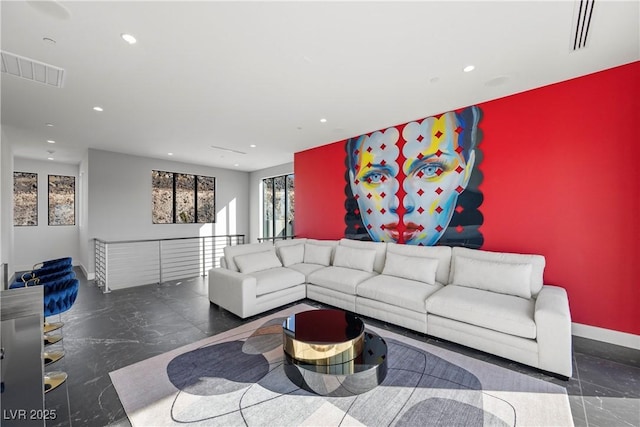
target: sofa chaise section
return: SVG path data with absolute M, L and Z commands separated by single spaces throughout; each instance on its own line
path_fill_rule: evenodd
M 226 267 L 209 270 L 209 297 L 210 301 L 242 318 L 246 318 L 283 305 L 306 298 L 305 275 L 297 271 L 284 267 L 276 254 L 275 248 L 271 243 L 263 244 L 228 246 L 224 248 L 224 256 L 220 263 Z
M 571 321 L 567 295 L 564 289 L 543 284 L 544 257 L 539 255 L 529 255 L 483 251 L 457 247 L 452 250 L 449 284 L 427 299 L 427 334 L 481 350 L 569 378 L 572 373 L 571 340 Z

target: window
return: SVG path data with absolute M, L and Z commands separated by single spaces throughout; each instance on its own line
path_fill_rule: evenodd
M 212 177 L 153 170 L 152 175 L 152 220 L 154 224 L 189 223 L 215 223 L 215 178 Z
M 294 175 L 290 174 L 276 177 L 263 179 L 263 238 L 290 237 L 294 235 Z
M 38 185 L 36 173 L 18 172 L 14 172 L 14 188 L 13 192 L 14 202 L 14 226 L 38 226 Z
M 75 176 L 48 175 L 48 224 L 52 226 L 63 225 L 75 225 Z

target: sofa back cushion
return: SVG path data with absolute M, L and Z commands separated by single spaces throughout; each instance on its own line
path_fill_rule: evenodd
M 322 246 L 328 246 L 332 248 L 331 257 L 331 263 L 333 262 L 333 258 L 335 250 L 335 249 L 339 243 L 339 240 L 333 240 L 313 239 L 307 238 L 305 243 Z
M 260 271 L 268 270 L 273 268 L 282 267 L 282 264 L 276 254 L 275 249 L 272 247 L 269 251 L 250 253 L 249 254 L 237 255 L 234 260 L 238 268 L 241 273 L 248 274 Z
M 385 263 L 386 251 L 387 244 L 383 242 L 363 241 L 348 239 L 344 238 L 340 240 L 339 245 L 348 247 L 352 248 L 356 248 L 368 250 L 374 250 L 376 251 L 373 270 L 377 272 L 377 273 L 381 273 L 384 268 Z
M 341 244 L 336 247 L 333 265 L 337 267 L 343 267 L 372 273 L 374 269 L 374 265 L 376 258 L 376 250 L 372 249 L 355 248 L 346 246 Z
M 273 244 L 270 242 L 266 242 L 264 243 L 243 244 L 232 246 L 226 246 L 223 250 L 227 269 L 238 272 L 239 270 L 234 260 L 234 256 L 252 253 L 268 251 L 273 249 Z
M 325 266 L 329 266 L 331 263 L 332 255 L 333 251 L 333 247 L 329 245 L 320 245 L 309 243 L 304 243 L 304 249 L 303 262 L 309 264 L 317 264 Z
M 396 254 L 427 258 L 437 259 L 438 263 L 436 273 L 436 281 L 441 284 L 445 284 L 449 283 L 450 265 L 451 262 L 452 248 L 447 246 L 421 246 L 389 243 L 387 246 L 387 252 Z
M 436 273 L 439 263 L 438 259 L 405 255 L 389 252 L 386 256 L 385 265 L 382 274 L 392 276 L 423 282 L 434 286 L 436 282 Z
M 456 256 L 455 269 L 452 282 L 455 285 L 485 290 L 493 292 L 521 297 L 527 299 L 531 299 L 531 275 L 532 265 L 529 263 L 523 263 L 515 264 L 468 258 L 461 256 Z
M 514 264 L 531 264 L 531 272 L 529 282 L 531 296 L 535 297 L 541 291 L 543 284 L 543 275 L 546 262 L 543 255 L 494 252 L 460 247 L 454 247 L 452 251 L 451 270 L 449 281 L 452 284 L 457 267 L 456 265 L 458 257 L 462 257 L 499 263 Z
M 304 254 L 305 244 L 297 244 L 295 245 L 287 245 L 281 246 L 277 248 L 277 252 L 282 263 L 284 267 L 296 264 L 303 263 L 304 259 Z
M 307 242 L 308 239 L 304 238 L 294 238 L 296 239 L 276 240 L 274 244 L 276 248 L 276 250 L 281 247 L 287 246 L 298 245 L 302 245 Z

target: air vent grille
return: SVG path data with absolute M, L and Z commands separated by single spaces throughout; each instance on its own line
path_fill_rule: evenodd
M 573 36 L 573 51 L 578 50 L 586 47 L 591 21 L 595 0 L 580 0 L 576 2 L 576 10 L 574 13 L 574 23 L 573 27 L 574 31 Z
M 232 153 L 244 155 L 248 153 L 241 151 L 237 150 L 219 146 L 211 145 L 211 148 L 218 150 L 219 150 Z
M 51 65 L 5 51 L 1 51 L 1 71 L 8 74 L 28 80 L 54 87 L 62 88 L 64 83 L 65 70 Z

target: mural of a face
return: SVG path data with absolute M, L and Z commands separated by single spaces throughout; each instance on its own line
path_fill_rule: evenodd
M 466 187 L 469 180 L 475 159 L 475 153 L 473 149 L 465 151 L 459 140 L 462 130 L 461 123 L 455 113 L 450 112 L 437 117 L 429 117 L 420 122 L 407 123 L 403 131 L 403 136 L 406 142 L 403 148 L 403 153 L 406 160 L 403 165 L 404 179 L 403 187 L 406 193 L 403 200 L 405 229 L 403 242 L 411 244 L 434 245 L 440 238 L 450 222 L 459 195 Z
M 357 203 L 357 212 L 353 206 L 351 211 L 359 216 L 371 240 L 421 245 L 435 245 L 440 240 L 450 224 L 458 203 L 458 197 L 467 187 L 476 161 L 477 127 L 480 117 L 480 110 L 476 107 L 470 107 L 458 112 L 451 112 L 379 131 L 347 141 L 348 176 L 350 189 Z M 459 221 L 456 229 L 461 229 Z
M 375 132 L 369 136 L 365 135 L 358 138 L 353 151 L 353 163 L 349 169 L 349 178 L 352 192 L 357 201 L 364 224 L 373 240 L 378 241 L 397 241 L 399 217 L 398 212 L 399 200 L 397 193 L 400 187 L 397 176 L 400 169 L 397 159 L 399 155 L 399 149 L 397 145 L 399 137 L 399 131 L 393 127 L 383 131 Z

